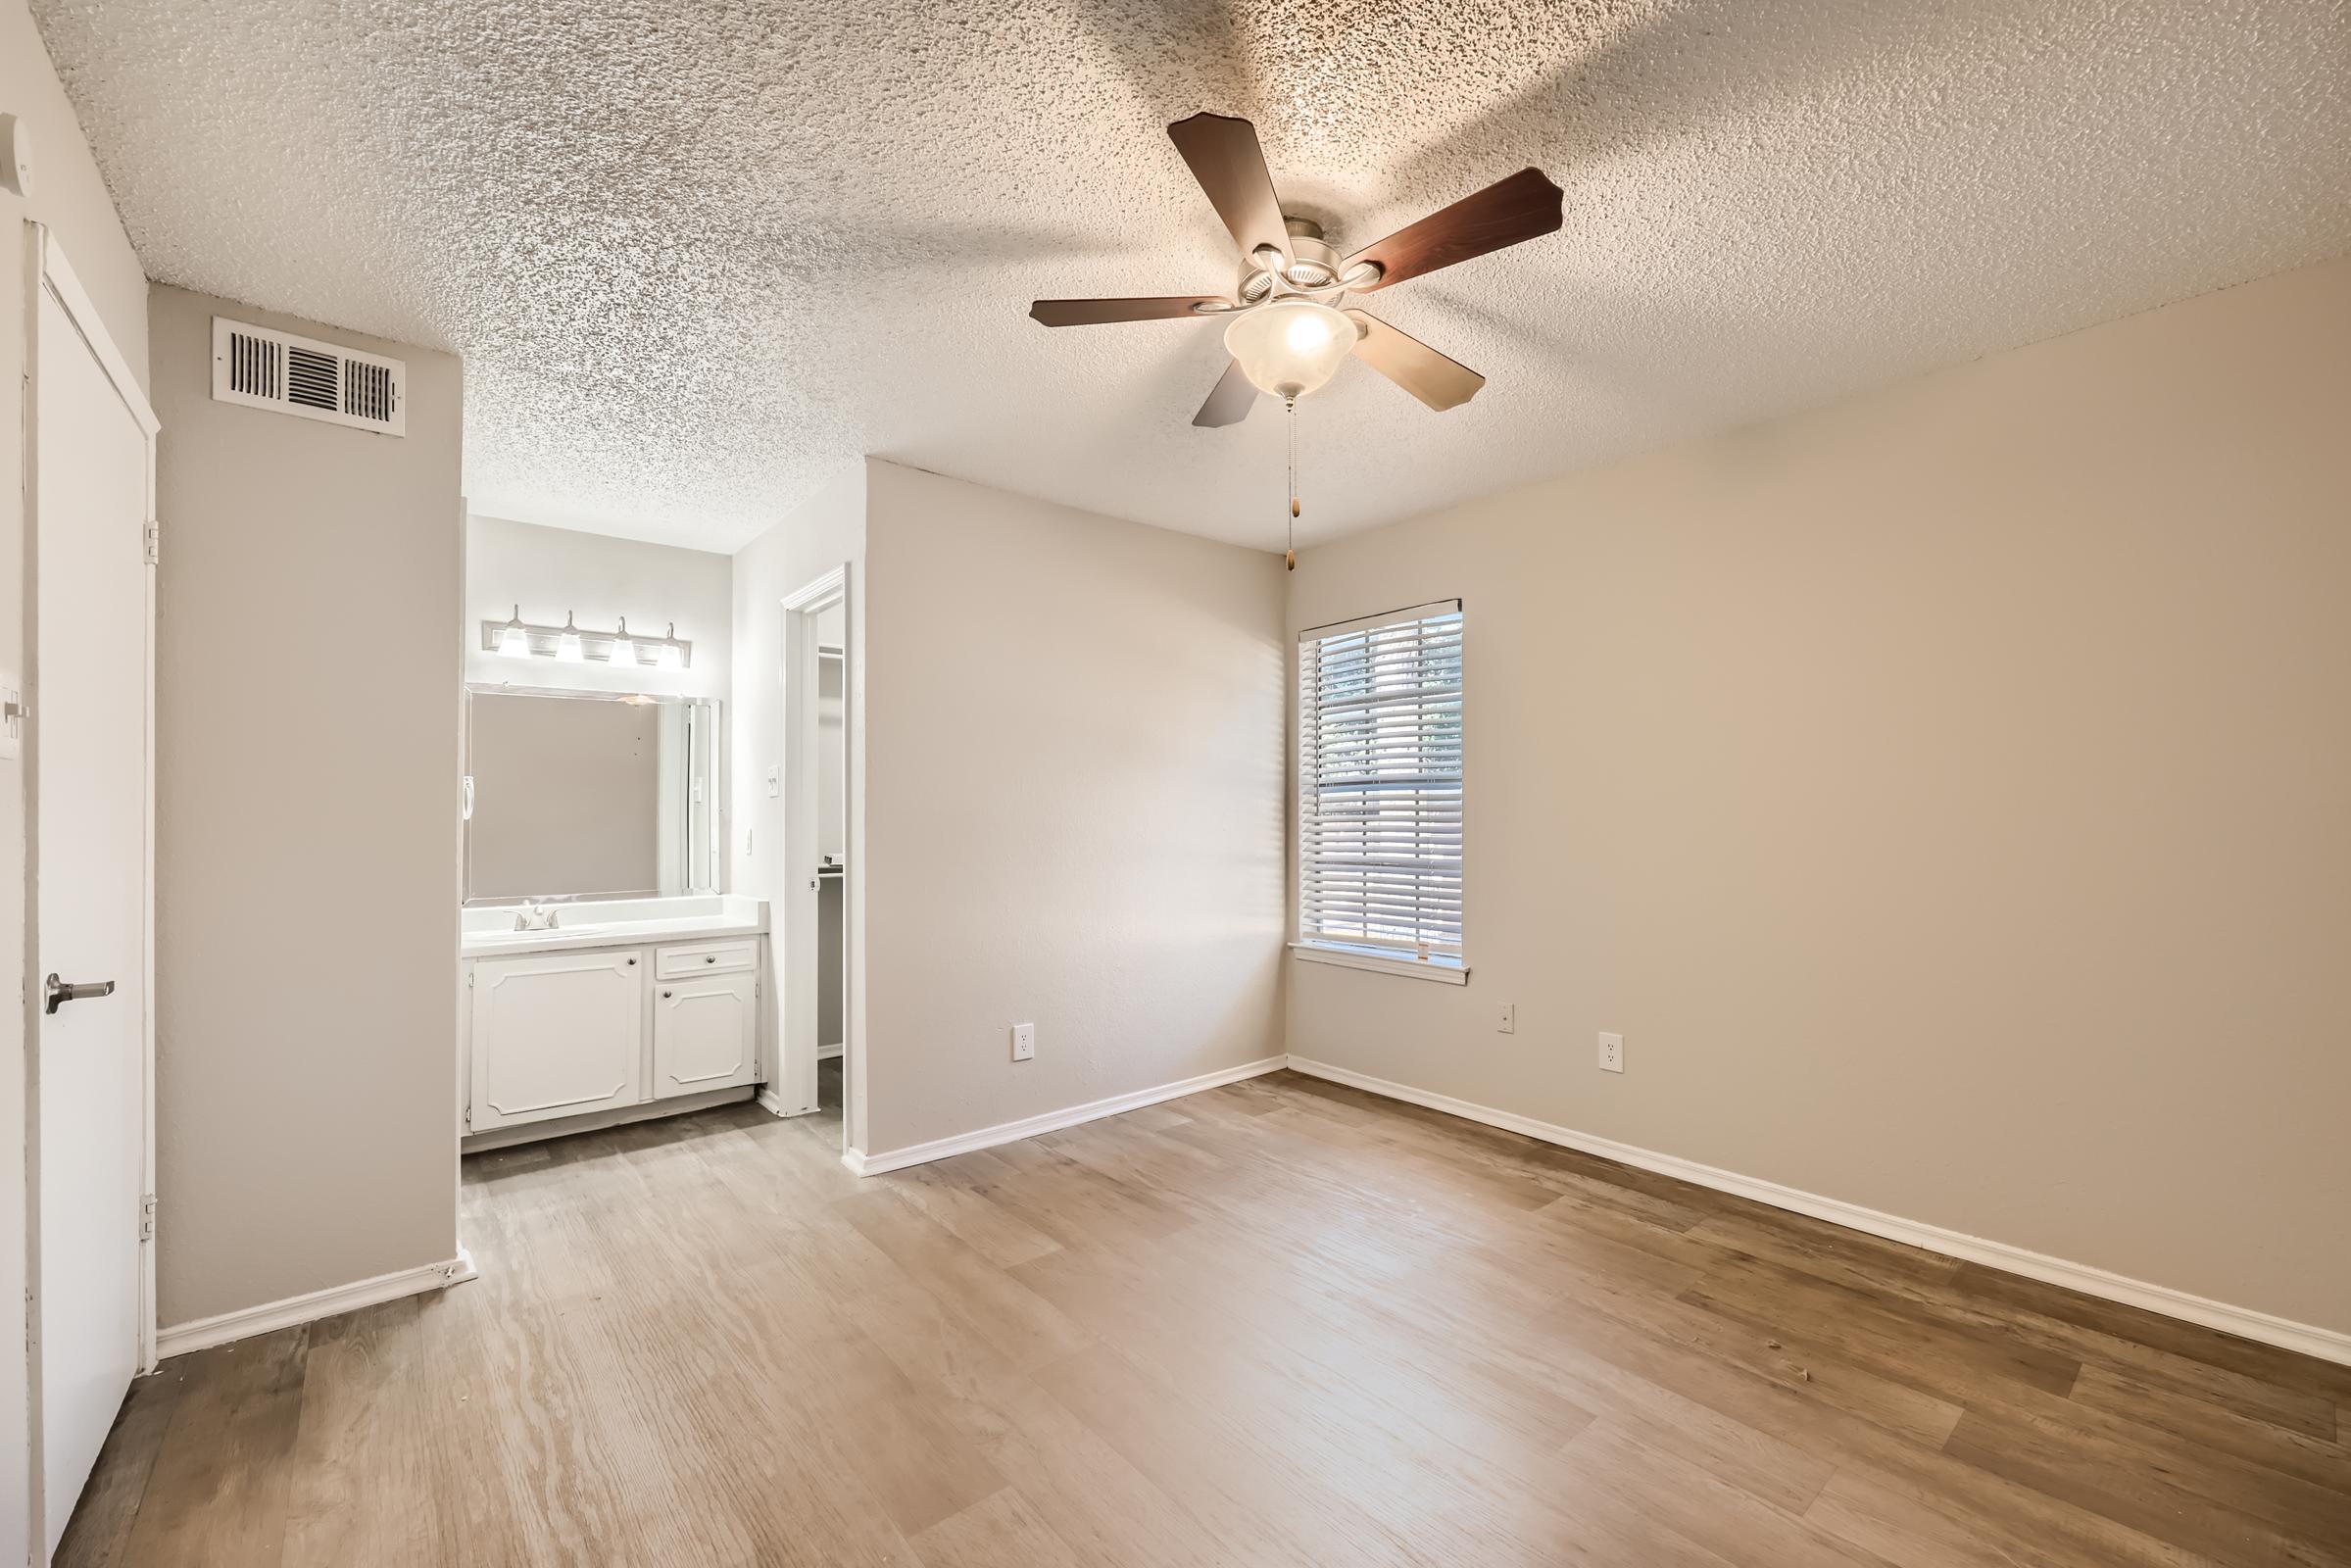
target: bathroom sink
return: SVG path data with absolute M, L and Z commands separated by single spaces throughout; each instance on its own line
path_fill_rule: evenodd
M 766 911 L 760 902 L 735 895 L 607 901 L 558 906 L 556 924 L 550 928 L 515 930 L 516 906 L 467 906 L 461 915 L 462 947 L 469 953 L 590 947 L 642 941 L 684 940 L 695 936 L 748 933 L 765 929 Z
M 612 926 L 608 922 L 563 922 L 552 927 L 518 929 L 510 924 L 485 928 L 477 926 L 463 930 L 463 942 L 468 946 L 486 945 L 516 946 L 594 935 Z

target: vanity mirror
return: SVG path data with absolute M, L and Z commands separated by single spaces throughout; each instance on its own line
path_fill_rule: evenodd
M 666 897 L 716 892 L 719 832 L 715 808 L 719 703 L 709 699 L 468 685 L 465 698 L 465 895 L 467 905 L 515 903 L 523 900 Z

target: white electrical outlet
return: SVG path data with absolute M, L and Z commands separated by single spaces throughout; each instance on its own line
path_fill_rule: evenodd
M 1011 1058 L 1017 1062 L 1032 1059 L 1035 1054 L 1035 1024 L 1027 1022 L 1011 1025 Z
M 1622 1073 L 1625 1069 L 1624 1042 L 1622 1034 L 1603 1032 L 1598 1035 L 1597 1065 L 1601 1070 Z
M 1496 1027 L 1498 1032 L 1512 1035 L 1515 1031 L 1515 1004 L 1504 1004 L 1499 1005 Z

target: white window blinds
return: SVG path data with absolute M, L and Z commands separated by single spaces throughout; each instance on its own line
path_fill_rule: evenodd
M 1463 753 L 1463 619 L 1459 601 L 1447 601 L 1305 632 L 1299 643 L 1299 942 L 1386 952 L 1401 957 L 1458 965 L 1462 953 Z

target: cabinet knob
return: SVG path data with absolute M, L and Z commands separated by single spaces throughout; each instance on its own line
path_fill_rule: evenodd
M 710 963 L 714 964 L 716 961 L 715 955 L 706 956 L 706 963 Z
M 639 962 L 636 956 L 631 956 L 626 959 L 627 965 L 634 966 Z
M 673 997 L 673 992 L 664 989 L 662 996 L 666 999 Z

